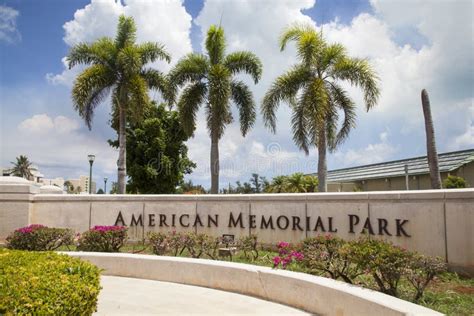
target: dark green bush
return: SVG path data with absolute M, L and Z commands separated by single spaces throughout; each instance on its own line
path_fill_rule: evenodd
M 11 249 L 35 251 L 43 251 L 54 250 L 64 245 L 71 245 L 73 242 L 73 231 L 69 229 L 55 228 L 51 228 L 38 224 L 17 229 L 7 237 L 7 247 Z
M 120 249 L 124 244 L 127 239 L 127 228 L 123 226 L 95 226 L 88 231 L 84 232 L 78 240 L 77 250 L 81 251 L 104 252 L 119 252 Z
M 32 252 L 4 249 L 0 249 L 0 315 L 90 315 L 96 310 L 98 295 L 100 290 L 99 269 L 91 264 L 72 257 L 51 252 Z

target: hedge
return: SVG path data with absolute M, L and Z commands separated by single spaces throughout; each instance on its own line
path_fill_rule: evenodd
M 94 265 L 69 256 L 50 252 L 38 252 L 11 250 L 0 248 L 0 315 L 90 315 L 96 311 L 98 296 L 100 289 L 100 270 Z

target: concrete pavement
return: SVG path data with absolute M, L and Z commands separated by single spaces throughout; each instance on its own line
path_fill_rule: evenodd
M 283 305 L 239 294 L 201 287 L 150 280 L 108 276 L 101 276 L 101 284 L 103 288 L 99 296 L 98 311 L 95 315 L 281 315 L 309 315 L 308 313 Z

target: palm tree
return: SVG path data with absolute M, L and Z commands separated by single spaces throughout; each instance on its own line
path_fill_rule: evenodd
M 69 192 L 69 194 L 74 192 L 74 185 L 68 180 L 67 179 L 64 183 L 64 189 L 65 189 L 68 194 Z
M 441 189 L 441 181 L 438 163 L 438 159 L 433 122 L 431 114 L 431 110 L 429 97 L 427 92 L 424 88 L 421 93 L 422 105 L 425 122 L 425 126 L 427 147 L 427 155 L 430 173 L 431 185 L 432 189 Z
M 16 176 L 24 178 L 30 181 L 33 176 L 32 172 L 31 172 L 34 168 L 33 169 L 32 164 L 26 156 L 22 155 L 18 156 L 20 157 L 16 157 L 16 162 L 11 162 L 12 165 L 13 163 L 13 168 L 11 169 L 11 173 Z
M 75 80 L 72 92 L 74 107 L 90 129 L 95 108 L 112 92 L 112 103 L 113 117 L 118 119 L 119 156 L 118 163 L 118 193 L 125 194 L 126 160 L 126 133 L 127 115 L 136 120 L 140 118 L 144 106 L 149 102 L 148 89 L 153 87 L 166 95 L 166 79 L 163 73 L 145 66 L 149 63 L 158 60 L 170 61 L 171 57 L 165 50 L 163 45 L 151 42 L 136 44 L 136 27 L 133 19 L 122 15 L 119 19 L 115 40 L 107 37 L 99 39 L 92 44 L 82 43 L 75 45 L 71 50 L 67 58 L 70 68 L 80 64 L 90 65 Z
M 276 110 L 281 102 L 288 102 L 292 111 L 292 121 L 293 139 L 297 146 L 308 155 L 310 146 L 316 146 L 318 150 L 318 188 L 321 193 L 327 191 L 326 179 L 327 175 L 326 154 L 328 147 L 331 152 L 348 137 L 350 130 L 354 127 L 356 115 L 354 102 L 340 84 L 342 80 L 363 90 L 367 111 L 375 105 L 379 97 L 378 78 L 366 59 L 349 58 L 344 47 L 339 44 L 327 44 L 321 35 L 311 25 L 294 25 L 284 30 L 280 39 L 280 47 L 283 52 L 289 41 L 296 41 L 299 63 L 276 79 L 265 95 L 262 106 L 262 112 L 265 124 L 271 131 L 276 132 Z M 338 129 L 339 110 L 344 116 L 340 129 Z
M 169 75 L 170 83 L 175 91 L 177 87 L 185 86 L 177 103 L 183 127 L 190 136 L 195 129 L 197 112 L 201 104 L 205 104 L 207 119 L 207 126 L 211 140 L 210 168 L 211 172 L 211 193 L 218 194 L 219 184 L 219 153 L 218 144 L 225 131 L 225 127 L 233 121 L 230 104 L 231 99 L 239 111 L 240 126 L 242 135 L 245 136 L 254 123 L 256 116 L 255 104 L 252 93 L 247 85 L 243 82 L 232 77 L 236 74 L 242 72 L 249 74 L 257 84 L 262 74 L 262 64 L 256 55 L 247 51 L 239 51 L 225 55 L 225 49 L 226 45 L 223 28 L 214 25 L 209 28 L 205 42 L 206 54 L 191 53 L 180 60 Z

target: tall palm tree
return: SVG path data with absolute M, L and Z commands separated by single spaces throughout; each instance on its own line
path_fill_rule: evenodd
M 30 162 L 27 156 L 21 155 L 18 157 L 16 157 L 16 162 L 10 162 L 13 164 L 13 168 L 11 169 L 11 173 L 16 176 L 24 178 L 30 181 L 33 176 L 33 175 L 31 171 L 35 168 L 32 167 L 32 162 Z
M 171 58 L 162 44 L 150 42 L 136 44 L 136 27 L 133 19 L 122 15 L 119 19 L 115 40 L 107 37 L 102 38 L 91 44 L 81 43 L 74 46 L 69 53 L 67 58 L 70 68 L 80 64 L 90 65 L 75 80 L 72 92 L 74 107 L 90 129 L 95 108 L 112 93 L 112 102 L 113 116 L 118 118 L 119 157 L 118 162 L 118 193 L 125 194 L 126 162 L 126 135 L 125 131 L 128 115 L 133 119 L 137 119 L 141 116 L 144 106 L 149 102 L 148 89 L 153 87 L 166 95 L 166 77 L 161 72 L 147 67 L 146 65 L 157 60 L 165 60 L 169 63 Z
M 441 189 L 441 181 L 438 162 L 438 158 L 435 138 L 434 127 L 431 112 L 430 102 L 429 97 L 427 92 L 424 88 L 421 93 L 422 105 L 424 115 L 427 147 L 427 155 L 430 173 L 431 185 L 432 189 Z
M 327 44 L 321 35 L 310 25 L 293 25 L 283 31 L 280 40 L 280 47 L 282 52 L 289 41 L 296 41 L 299 62 L 285 73 L 277 78 L 265 95 L 262 105 L 262 112 L 265 124 L 274 132 L 276 131 L 276 110 L 281 102 L 288 102 L 292 111 L 292 126 L 294 143 L 308 155 L 310 146 L 316 146 L 318 150 L 318 176 L 319 180 L 318 189 L 321 193 L 327 191 L 326 179 L 327 175 L 326 154 L 328 147 L 331 152 L 348 137 L 350 130 L 355 126 L 355 104 L 342 87 L 339 82 L 344 81 L 363 90 L 367 111 L 375 105 L 379 97 L 378 78 L 374 71 L 366 60 L 349 57 L 344 47 L 339 44 Z M 340 128 L 338 128 L 338 121 L 340 112 L 344 115 Z
M 168 76 L 174 91 L 178 87 L 185 86 L 177 103 L 184 129 L 191 135 L 195 129 L 197 113 L 200 105 L 205 105 L 207 120 L 207 126 L 211 140 L 210 168 L 211 172 L 211 193 L 218 194 L 219 184 L 219 153 L 218 144 L 225 131 L 225 127 L 233 121 L 230 104 L 231 99 L 239 111 L 240 126 L 242 135 L 245 136 L 254 123 L 256 116 L 255 104 L 252 93 L 247 85 L 242 81 L 232 78 L 236 74 L 242 72 L 249 74 L 257 84 L 262 74 L 262 65 L 258 57 L 249 51 L 239 51 L 225 55 L 225 49 L 226 45 L 223 28 L 214 25 L 209 28 L 205 42 L 206 54 L 191 53 L 180 60 Z

